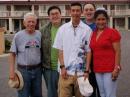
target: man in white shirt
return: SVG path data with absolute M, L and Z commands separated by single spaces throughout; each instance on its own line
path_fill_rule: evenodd
M 89 67 L 91 56 L 91 51 L 89 47 L 90 38 L 92 30 L 85 24 L 80 20 L 80 19 L 82 12 L 82 7 L 80 3 L 75 3 L 71 4 L 71 21 L 65 24 L 60 27 L 57 33 L 53 47 L 58 49 L 59 50 L 59 54 L 60 68 L 61 69 L 59 83 L 59 97 L 72 97 L 74 93 L 75 97 L 83 97 L 79 91 L 79 88 L 77 82 L 77 77 L 84 76 L 85 80 L 88 77 L 89 73 Z M 87 66 L 86 67 L 86 68 L 83 67 Z

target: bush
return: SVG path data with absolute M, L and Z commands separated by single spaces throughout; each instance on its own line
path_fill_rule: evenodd
M 13 32 L 10 32 L 10 34 L 13 34 Z
M 7 32 L 4 32 L 4 34 L 7 34 Z
M 5 52 L 9 52 L 10 46 L 11 46 L 11 42 L 9 40 L 5 39 Z

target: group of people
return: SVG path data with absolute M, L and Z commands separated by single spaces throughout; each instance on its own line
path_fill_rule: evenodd
M 17 69 L 21 72 L 24 81 L 24 85 L 22 89 L 18 91 L 18 97 L 42 97 L 42 75 L 43 75 L 47 89 L 47 97 L 73 97 L 71 96 L 79 97 L 83 97 L 79 90 L 79 87 L 77 82 L 77 78 L 83 76 L 84 80 L 88 79 L 93 87 L 94 91 L 91 97 L 116 97 L 117 79 L 121 69 L 120 62 L 120 43 L 121 37 L 118 31 L 112 28 L 109 28 L 108 25 L 109 17 L 106 10 L 102 8 L 96 9 L 95 5 L 88 3 L 84 5 L 82 10 L 82 4 L 75 2 L 70 5 L 70 12 L 71 20 L 67 23 L 62 22 L 61 15 L 61 11 L 59 7 L 55 6 L 51 6 L 48 10 L 48 15 L 50 22 L 42 27 L 40 30 L 34 30 L 37 23 L 37 17 L 34 13 L 29 13 L 25 14 L 23 22 L 25 29 L 20 31 L 15 34 L 10 50 L 10 71 L 9 76 L 11 80 L 15 80 L 15 62 L 17 65 Z M 81 16 L 82 12 L 86 18 L 83 20 L 81 20 Z

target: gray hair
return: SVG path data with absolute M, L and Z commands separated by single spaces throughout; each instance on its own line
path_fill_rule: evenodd
M 25 14 L 24 17 L 24 21 L 25 21 L 27 17 L 32 16 L 37 20 L 37 16 L 33 13 L 31 12 L 29 12 Z

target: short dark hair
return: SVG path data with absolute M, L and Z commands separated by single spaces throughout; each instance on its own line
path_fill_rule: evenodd
M 91 4 L 94 8 L 95 10 L 96 8 L 96 7 L 94 3 L 87 3 L 83 5 L 83 9 L 87 4 Z
M 109 17 L 106 11 L 104 10 L 97 10 L 94 14 L 94 19 L 95 19 L 101 14 L 102 14 L 107 18 L 105 19 L 109 20 Z
M 80 3 L 76 2 L 73 3 L 71 3 L 71 7 L 74 6 L 79 6 L 81 9 L 82 12 L 82 5 Z
M 53 6 L 49 7 L 49 8 L 47 12 L 49 16 L 50 15 L 50 11 L 54 9 L 60 10 L 59 11 L 61 15 L 61 9 L 57 6 Z

